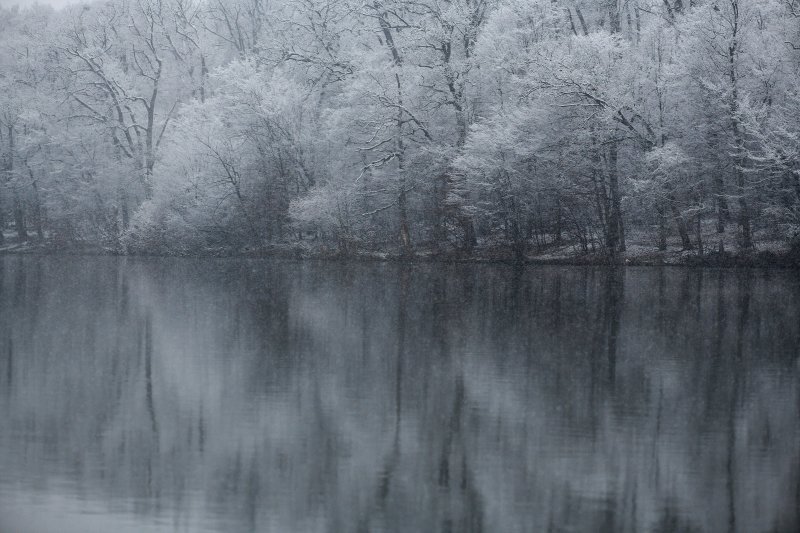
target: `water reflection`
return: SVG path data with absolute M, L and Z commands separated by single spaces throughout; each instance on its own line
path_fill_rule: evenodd
M 794 273 L 726 270 L 533 268 L 360 265 L 250 261 L 3 257 L 0 266 L 0 531 L 14 533 L 138 531 L 514 532 L 519 531 L 693 531 L 788 532 L 800 529 L 800 283 Z

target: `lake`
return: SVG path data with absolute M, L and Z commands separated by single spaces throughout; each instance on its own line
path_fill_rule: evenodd
M 0 533 L 213 532 L 674 532 L 795 532 L 800 526 L 800 279 L 793 271 L 650 268 L 511 267 L 491 265 L 399 265 L 224 259 L 0 256 Z

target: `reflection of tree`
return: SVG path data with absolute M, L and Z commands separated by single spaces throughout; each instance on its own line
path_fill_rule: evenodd
M 89 497 L 148 515 L 172 515 L 181 525 L 219 519 L 223 530 L 431 531 L 682 530 L 709 530 L 731 521 L 737 531 L 790 530 L 797 522 L 800 460 L 796 342 L 800 334 L 795 283 L 778 273 L 768 283 L 756 272 L 738 277 L 725 270 L 703 275 L 687 270 L 506 268 L 367 265 L 344 267 L 288 263 L 98 260 L 50 261 L 1 261 L 0 331 L 8 341 L 1 348 L 4 394 L 0 394 L 0 416 L 7 417 L 8 435 L 35 433 L 37 448 L 0 435 L 0 468 L 13 477 L 46 479 L 57 471 Z
M 438 483 L 443 493 L 444 515 L 441 520 L 441 532 L 482 532 L 483 528 L 482 500 L 465 443 L 464 412 L 465 396 L 463 375 L 456 378 L 455 393 L 451 417 L 447 426 L 439 462 Z
M 374 490 L 373 501 L 367 504 L 364 515 L 359 519 L 356 531 L 361 532 L 368 532 L 373 518 L 373 511 L 385 516 L 393 483 L 397 483 L 394 479 L 401 457 L 401 441 L 403 402 L 403 378 L 404 362 L 406 355 L 406 332 L 408 317 L 408 295 L 409 273 L 408 269 L 403 269 L 399 276 L 399 283 L 397 311 L 397 332 L 394 383 L 394 414 L 393 435 L 391 447 L 387 453 L 378 472 L 377 486 Z M 362 334 L 367 333 L 362 330 Z
M 143 346 L 139 353 L 143 353 L 144 363 L 144 368 L 145 394 L 147 409 L 155 442 L 158 442 L 158 427 L 156 418 L 154 398 L 153 397 L 153 382 L 152 369 L 153 349 L 152 326 L 152 318 L 150 312 L 146 312 L 141 329 L 143 329 L 142 342 Z
M 608 400 L 607 395 L 615 389 L 616 371 L 625 287 L 624 282 L 625 272 L 624 268 L 613 267 L 588 274 L 594 279 L 597 275 L 600 288 L 595 307 L 595 314 L 590 346 L 587 355 L 591 373 L 590 386 L 591 395 L 589 401 L 592 420 L 592 433 L 596 436 L 604 403 Z
M 606 330 L 607 346 L 608 378 L 613 387 L 616 374 L 616 365 L 621 317 L 623 305 L 624 291 L 624 278 L 625 270 L 621 268 L 612 268 L 604 282 L 605 288 L 603 302 L 606 307 L 605 318 L 607 325 Z
M 741 366 L 744 355 L 744 338 L 749 318 L 750 312 L 751 272 L 747 270 L 739 276 L 737 306 L 739 317 L 737 327 L 735 345 L 735 353 L 733 362 L 732 381 L 727 428 L 726 463 L 726 484 L 728 500 L 728 531 L 732 533 L 738 531 L 736 516 L 737 501 L 736 468 L 735 462 L 736 454 L 737 406 L 740 400 L 741 374 L 738 370 Z

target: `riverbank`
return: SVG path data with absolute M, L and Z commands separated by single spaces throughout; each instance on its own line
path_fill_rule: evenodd
M 89 243 L 76 242 L 65 244 L 27 242 L 23 243 L 8 243 L 0 248 L 0 254 L 59 255 L 79 255 L 187 257 L 211 257 L 276 258 L 301 260 L 397 262 L 419 263 L 430 262 L 453 263 L 498 263 L 544 265 L 596 266 L 618 264 L 633 266 L 749 267 L 800 268 L 800 250 L 775 242 L 758 242 L 752 250 L 713 251 L 700 254 L 697 250 L 682 250 L 672 245 L 665 250 L 638 244 L 630 244 L 615 262 L 601 251 L 583 252 L 568 244 L 526 253 L 520 260 L 509 247 L 498 246 L 478 246 L 470 252 L 456 249 L 442 250 L 420 248 L 407 255 L 396 251 L 368 250 L 364 249 L 343 253 L 339 250 L 306 243 L 237 248 L 212 248 L 193 250 L 130 252 Z

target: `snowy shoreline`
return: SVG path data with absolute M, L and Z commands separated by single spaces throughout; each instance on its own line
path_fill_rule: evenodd
M 0 247 L 0 255 L 62 255 L 150 257 L 221 258 L 238 259 L 275 259 L 309 261 L 352 262 L 493 264 L 573 266 L 633 266 L 734 267 L 787 268 L 800 269 L 800 255 L 799 251 L 783 248 L 775 249 L 760 243 L 750 252 L 711 252 L 700 255 L 695 251 L 668 250 L 661 251 L 641 246 L 633 246 L 616 261 L 601 253 L 577 253 L 562 249 L 526 254 L 522 260 L 515 257 L 511 248 L 476 249 L 469 253 L 459 250 L 440 252 L 422 249 L 409 254 L 403 254 L 397 251 L 358 251 L 344 253 L 334 250 L 318 248 L 302 248 L 294 246 L 278 246 L 240 249 L 210 248 L 199 250 L 161 250 L 128 252 L 94 245 L 76 244 L 65 246 L 55 246 L 49 243 L 41 244 L 27 243 Z

